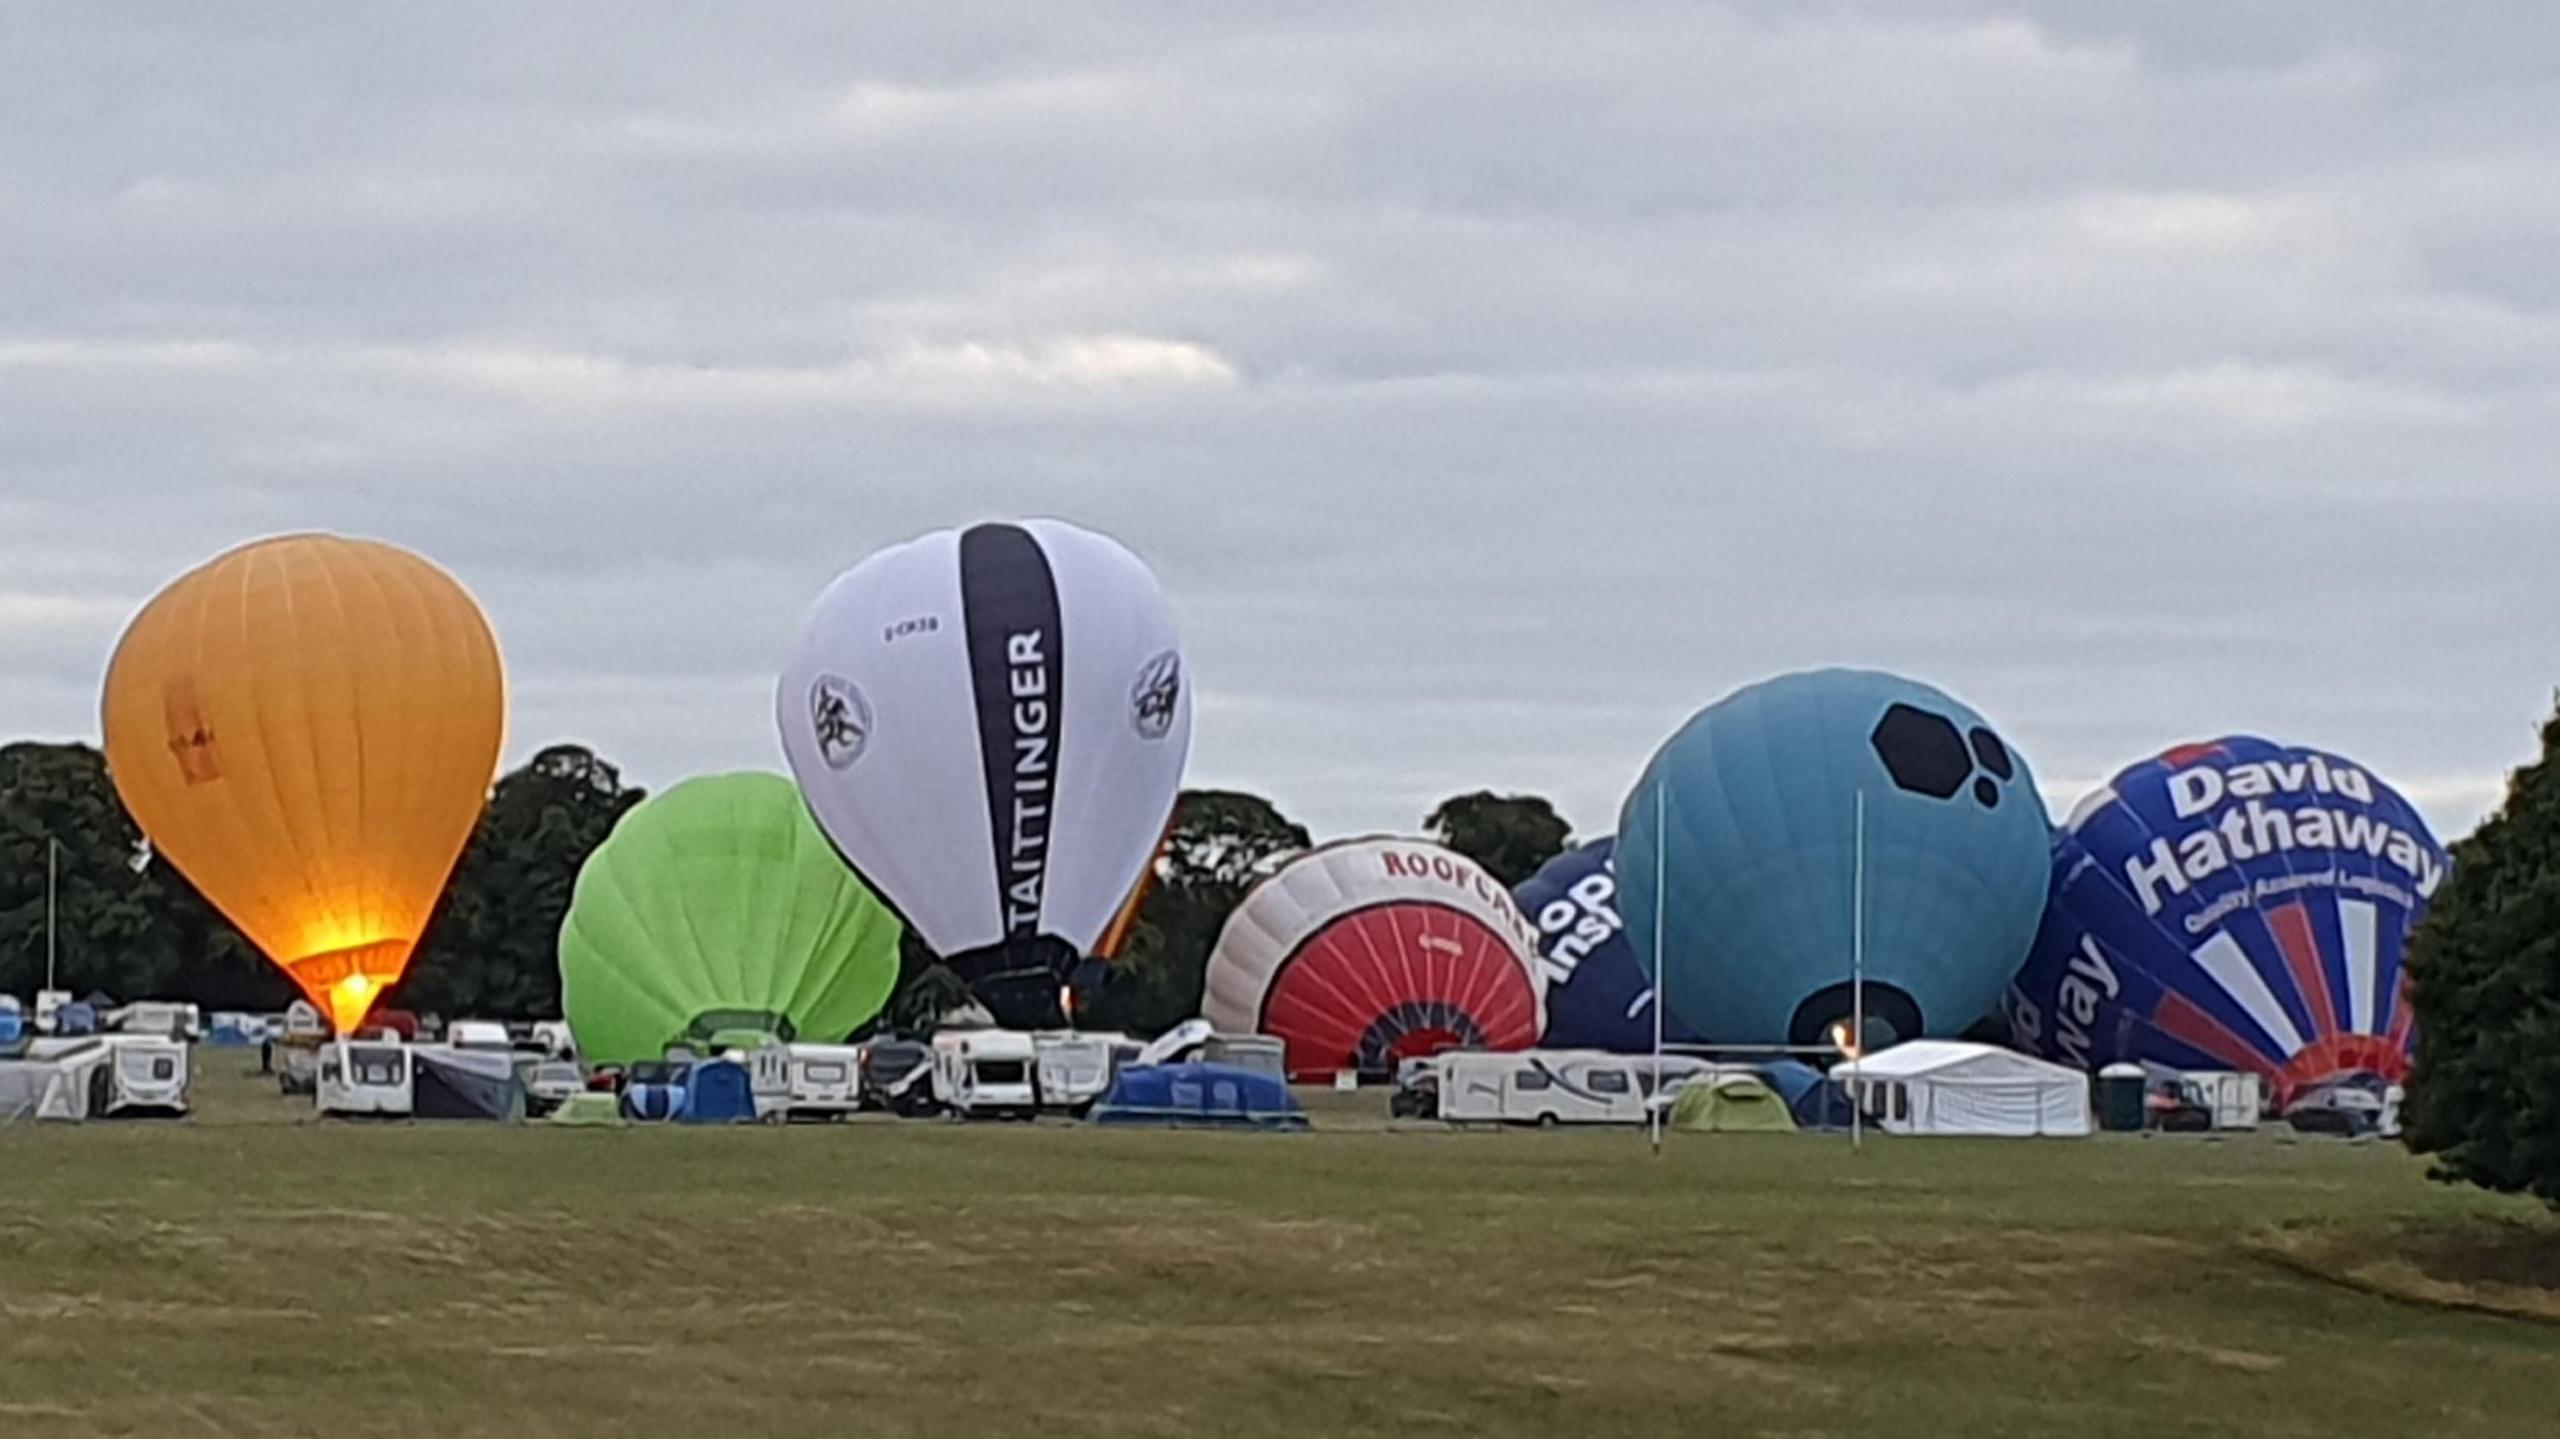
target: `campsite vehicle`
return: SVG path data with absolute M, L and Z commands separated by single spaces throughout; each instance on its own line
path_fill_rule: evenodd
M 1202 1045 L 1199 1057 L 1204 1062 L 1269 1074 L 1273 1078 L 1286 1082 L 1285 1042 L 1276 1037 L 1264 1035 L 1215 1034 Z
M 2384 1096 L 2355 1083 L 2338 1083 L 2314 1088 L 2286 1110 L 2284 1119 L 2295 1132 L 2357 1138 L 2375 1136 L 2382 1128 L 2386 1106 Z
M 108 1041 L 115 1055 L 110 1070 L 111 1080 L 103 1113 L 110 1115 L 150 1114 L 177 1117 L 188 1113 L 191 1096 L 190 1046 L 179 1038 L 153 1034 L 118 1036 Z
M 884 1109 L 905 1118 L 928 1112 L 934 1105 L 931 1081 L 935 1066 L 933 1049 L 928 1044 L 902 1039 L 877 1039 L 863 1046 L 860 1078 L 861 1092 L 866 1107 Z
M 317 1050 L 308 1047 L 288 1046 L 278 1052 L 276 1074 L 279 1094 L 286 1097 L 311 1096 L 316 1098 L 318 1075 Z
M 19 1119 L 78 1122 L 104 1113 L 112 1093 L 113 1045 L 99 1037 L 52 1037 L 32 1040 L 18 1058 L 0 1060 L 0 1124 Z
M 1439 1118 L 1440 1056 L 1418 1056 L 1401 1059 L 1395 1073 L 1394 1088 L 1389 1101 L 1390 1118 Z
M 397 1041 L 337 1040 L 324 1047 L 318 1057 L 315 1095 L 317 1112 L 324 1115 L 357 1116 L 409 1116 L 415 1108 L 415 1076 L 409 1047 Z
M 1645 1097 L 1638 1084 L 1636 1070 L 1626 1057 L 1595 1052 L 1531 1051 L 1509 1052 L 1450 1052 L 1438 1056 L 1438 1118 L 1451 1123 L 1509 1122 L 1550 1126 L 1565 1123 L 1638 1124 L 1646 1119 Z
M 1216 1037 L 1216 1031 L 1207 1019 L 1193 1018 L 1182 1022 L 1148 1042 L 1130 1062 L 1135 1067 L 1149 1067 L 1179 1062 L 1195 1054 Z
M 418 1018 L 413 1012 L 388 1007 L 375 1009 L 360 1023 L 359 1036 L 401 1040 L 413 1044 L 420 1042 L 421 1026 Z
M 573 1095 L 587 1092 L 588 1078 L 574 1062 L 547 1060 L 518 1068 L 526 1093 L 526 1108 L 530 1115 L 546 1115 Z
M 126 1034 L 174 1037 L 183 1041 L 191 1041 L 201 1037 L 203 1028 L 199 1007 L 191 1003 L 159 1001 L 135 1001 L 106 1016 L 112 1031 Z
M 68 990 L 49 989 L 39 991 L 36 997 L 32 1023 L 39 1034 L 55 1034 L 60 1010 L 72 1001 L 73 995 Z
M 1123 1046 L 1136 1053 L 1138 1047 L 1119 1034 L 1046 1031 L 1031 1035 L 1034 1052 L 1034 1090 L 1039 1109 L 1081 1114 L 1108 1091 L 1118 1068 Z
M 451 1048 L 510 1052 L 515 1046 L 504 1023 L 490 1020 L 457 1020 L 448 1025 L 443 1041 Z
M 1919 1040 L 1896 1045 L 1833 1067 L 1830 1078 L 1847 1082 L 1855 1103 L 1873 1124 L 1891 1134 L 2086 1137 L 2094 1128 L 2087 1074 L 1996 1046 L 1959 1041 Z
M 528 1045 L 547 1058 L 555 1060 L 571 1060 L 577 1057 L 577 1048 L 573 1032 L 565 1020 L 547 1020 L 534 1023 L 530 1028 Z
M 318 1009 L 306 1000 L 297 998 L 288 1007 L 285 1013 L 283 1039 L 288 1044 L 317 1045 L 328 1036 L 327 1026 Z
M 961 1117 L 1032 1117 L 1039 1108 L 1035 1071 L 1037 1055 L 1032 1035 L 1018 1030 L 980 1029 L 939 1032 L 934 1038 L 933 1097 L 943 1106 Z
M 793 1044 L 786 1048 L 789 1087 L 787 1114 L 794 1119 L 830 1119 L 857 1111 L 862 1105 L 864 1048 L 854 1045 Z

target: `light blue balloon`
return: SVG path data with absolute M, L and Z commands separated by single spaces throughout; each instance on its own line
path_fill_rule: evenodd
M 1864 795 L 1866 1007 L 1870 1039 L 1958 1035 L 1992 1012 L 2035 939 L 2049 874 L 2050 823 L 2026 763 L 1977 712 L 1928 685 L 1876 671 L 1829 669 L 1776 677 L 1738 691 L 1697 714 L 1656 753 L 1622 809 L 1616 863 L 1623 919 L 1647 974 L 1661 972 L 1669 1017 L 1714 1044 L 1819 1044 L 1850 1011 L 1860 795 Z M 1658 861 L 1661 892 L 1661 961 L 1655 957 Z

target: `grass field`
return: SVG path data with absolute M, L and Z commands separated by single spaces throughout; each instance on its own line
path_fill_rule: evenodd
M 926 1123 L 719 1131 L 319 1125 L 209 1052 L 194 1123 L 0 1130 L 0 1436 L 798 1433 L 828 1435 L 1672 1434 L 2520 1436 L 2560 1435 L 2560 1325 L 2399 1300 L 2316 1275 L 2324 1267 L 2457 1300 L 2489 1291 L 2530 1309 L 2560 1291 L 2560 1228 L 2535 1209 L 2433 1184 L 2397 1149 L 2270 1138 L 2011 1143 L 1748 1137 L 1678 1138 L 1658 1163 L 1635 1134 L 1385 1132 L 1378 1096 L 1324 1097 L 1314 1136 L 1189 1135 Z

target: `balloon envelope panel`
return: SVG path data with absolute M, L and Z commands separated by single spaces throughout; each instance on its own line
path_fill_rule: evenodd
M 1641 967 L 1653 969 L 1656 848 L 1662 849 L 1662 925 L 1667 1018 L 1711 1043 L 1819 1044 L 1834 1022 L 1849 1018 L 1857 892 L 1860 796 L 1864 795 L 1864 899 L 1868 1021 L 1903 1038 L 1956 1035 L 1993 1011 L 2035 934 L 2047 874 L 2048 822 L 2028 767 L 1979 714 L 1935 688 L 1881 672 L 1835 669 L 1781 676 L 1740 690 L 1694 716 L 1653 758 L 1622 810 L 1616 858 L 1623 915 Z
M 563 1004 L 582 1054 L 591 1062 L 625 1063 L 656 1058 L 706 1015 L 731 1015 L 741 1027 L 761 1022 L 802 1039 L 831 1043 L 876 1016 L 898 978 L 900 924 L 830 849 L 790 780 L 774 774 L 737 773 L 693 778 L 645 800 L 625 815 L 580 870 L 560 941 Z
M 2402 980 L 2406 941 L 2449 868 L 2446 853 L 2409 802 L 2349 758 L 2244 735 L 2178 747 L 2127 769 L 2081 804 L 2054 844 L 2047 910 L 2035 947 L 2005 1002 L 2013 1034 L 2024 1047 L 2089 1068 L 2130 1059 L 2189 1069 L 2237 1069 L 2266 1076 L 2283 1104 L 2308 1088 L 2362 1074 L 2388 1083 L 2405 1077 L 2416 1035 Z
M 1547 1027 L 1540 1043 L 1551 1048 L 1601 1049 L 1625 1053 L 1650 1051 L 1655 1037 L 1654 996 L 1651 978 L 1627 936 L 1618 905 L 1614 839 L 1604 837 L 1559 854 L 1513 891 L 1515 902 L 1537 930 L 1540 966 L 1546 980 Z M 1665 1023 L 1665 1041 L 1679 1043 L 1695 1038 L 1679 1027 Z
M 1006 1016 L 1017 1001 L 1054 1006 L 1057 981 L 1076 958 L 1091 951 L 1144 872 L 1172 810 L 1190 740 L 1190 695 L 1173 614 L 1156 580 L 1135 556 L 1108 538 L 1051 520 L 934 533 L 874 555 L 835 581 L 813 607 L 778 689 L 777 712 L 785 753 L 820 827 L 857 871 Z
M 382 542 L 303 533 L 261 540 L 225 553 L 170 583 L 131 621 L 110 664 L 101 705 L 105 747 L 118 793 L 153 844 L 346 1031 L 400 977 L 483 807 L 501 750 L 505 699 L 499 653 L 481 610 L 454 579 L 421 557 Z
M 1366 839 L 1329 844 L 1295 858 L 1254 886 L 1227 921 L 1208 964 L 1203 1013 L 1222 1032 L 1270 1034 L 1285 1040 L 1289 1073 L 1309 1077 L 1351 1068 L 1373 1074 L 1391 1071 L 1398 1059 L 1451 1047 L 1516 1050 L 1536 1044 L 1544 1026 L 1544 985 L 1534 959 L 1535 935 L 1503 887 L 1470 859 L 1420 840 Z

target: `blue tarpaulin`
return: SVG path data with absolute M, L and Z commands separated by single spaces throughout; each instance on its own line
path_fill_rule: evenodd
M 1284 1083 L 1267 1073 L 1223 1064 L 1188 1063 L 1124 1069 L 1091 1113 L 1092 1122 L 1105 1125 L 1303 1130 L 1309 1127 L 1304 1112 Z

